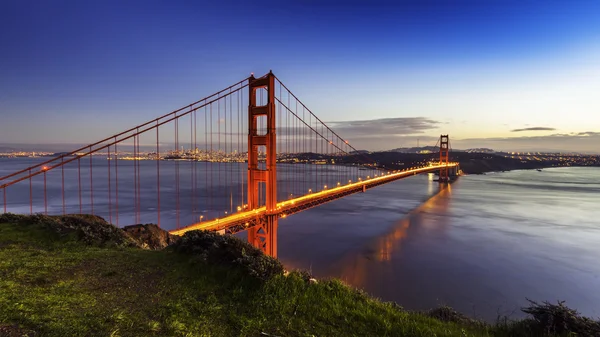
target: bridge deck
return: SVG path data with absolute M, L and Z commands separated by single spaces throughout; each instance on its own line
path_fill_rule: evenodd
M 380 176 L 328 189 L 278 203 L 277 208 L 267 213 L 266 207 L 262 207 L 258 209 L 239 212 L 225 217 L 197 223 L 185 227 L 180 229 L 170 231 L 171 234 L 177 235 L 181 235 L 188 231 L 195 230 L 213 230 L 217 231 L 224 230 L 230 233 L 242 231 L 255 225 L 268 214 L 272 214 L 283 218 L 287 216 L 340 198 L 349 195 L 393 181 L 417 174 L 437 171 L 447 165 L 435 165 L 403 171 L 397 171 L 384 174 Z M 446 167 L 456 167 L 458 163 L 449 163 Z

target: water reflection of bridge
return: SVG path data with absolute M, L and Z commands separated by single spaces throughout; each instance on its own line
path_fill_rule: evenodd
M 394 256 L 397 257 L 401 249 L 402 243 L 410 234 L 411 225 L 425 225 L 427 222 L 424 217 L 434 214 L 446 213 L 449 205 L 452 190 L 450 184 L 445 185 L 438 185 L 440 190 L 417 208 L 413 210 L 402 219 L 398 221 L 386 235 L 375 239 L 366 245 L 360 251 L 355 251 L 345 256 L 337 265 L 341 266 L 340 278 L 352 285 L 360 288 L 365 286 L 367 278 L 371 275 L 372 268 L 382 265 L 388 265 L 392 260 Z

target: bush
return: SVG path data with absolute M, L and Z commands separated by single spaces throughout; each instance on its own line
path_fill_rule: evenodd
M 530 322 L 530 329 L 535 333 L 541 335 L 567 335 L 574 334 L 578 336 L 600 336 L 600 321 L 595 321 L 589 318 L 581 316 L 579 312 L 564 305 L 564 301 L 560 301 L 556 304 L 552 304 L 548 302 L 544 302 L 540 304 L 534 301 L 528 300 L 530 304 L 528 307 L 522 308 L 522 311 L 534 317 Z
M 191 231 L 184 234 L 181 239 L 172 245 L 175 252 L 197 256 L 201 260 L 211 264 L 224 265 L 239 267 L 248 275 L 263 280 L 267 280 L 277 275 L 283 275 L 284 270 L 283 266 L 278 260 L 266 255 L 261 251 L 248 243 L 233 236 L 229 235 L 221 235 L 215 232 L 203 231 Z
M 3 213 L 5 214 L 0 214 L 0 223 L 10 223 L 12 224 L 21 223 L 21 220 L 28 216 L 10 213 Z
M 465 315 L 456 311 L 456 310 L 451 307 L 447 306 L 441 306 L 436 308 L 435 308 L 425 312 L 426 316 L 434 318 L 444 322 L 452 322 L 462 324 L 473 324 L 478 323 L 476 320 L 472 319 Z

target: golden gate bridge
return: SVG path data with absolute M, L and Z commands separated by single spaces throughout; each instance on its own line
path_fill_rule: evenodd
M 222 90 L 177 110 L 104 139 L 0 177 L 0 192 L 4 212 L 59 214 L 93 214 L 102 216 L 118 226 L 125 220 L 134 223 L 151 222 L 169 229 L 172 234 L 181 235 L 190 230 L 205 230 L 233 233 L 248 231 L 248 241 L 267 254 L 276 257 L 278 220 L 310 208 L 387 183 L 421 173 L 439 172 L 439 183 L 446 183 L 460 172 L 458 163 L 450 161 L 450 144 L 448 135 L 441 135 L 439 141 L 439 155 L 426 165 L 399 170 L 388 170 L 379 166 L 363 151 L 359 151 L 320 119 L 271 72 L 257 79 L 252 75 Z

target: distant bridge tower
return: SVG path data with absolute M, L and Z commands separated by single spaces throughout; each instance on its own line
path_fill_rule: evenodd
M 440 164 L 444 164 L 448 165 L 449 161 L 449 135 L 440 135 Z M 448 167 L 444 167 L 440 169 L 439 178 L 439 182 L 448 182 L 449 178 L 449 171 Z
M 275 76 L 271 73 L 256 80 L 253 75 L 249 79 L 249 107 L 248 114 L 249 118 L 248 149 L 248 209 L 256 209 L 260 207 L 259 202 L 260 184 L 265 184 L 266 219 L 248 230 L 248 240 L 251 244 L 260 249 L 266 254 L 275 257 L 277 256 L 277 228 L 278 224 L 276 211 L 277 203 L 276 176 L 276 122 L 275 99 Z M 260 169 L 258 165 L 258 148 L 263 145 L 266 149 L 266 170 Z M 257 106 L 257 90 L 264 88 L 267 92 L 267 105 Z M 266 117 L 266 134 L 258 134 L 258 121 L 261 116 Z

